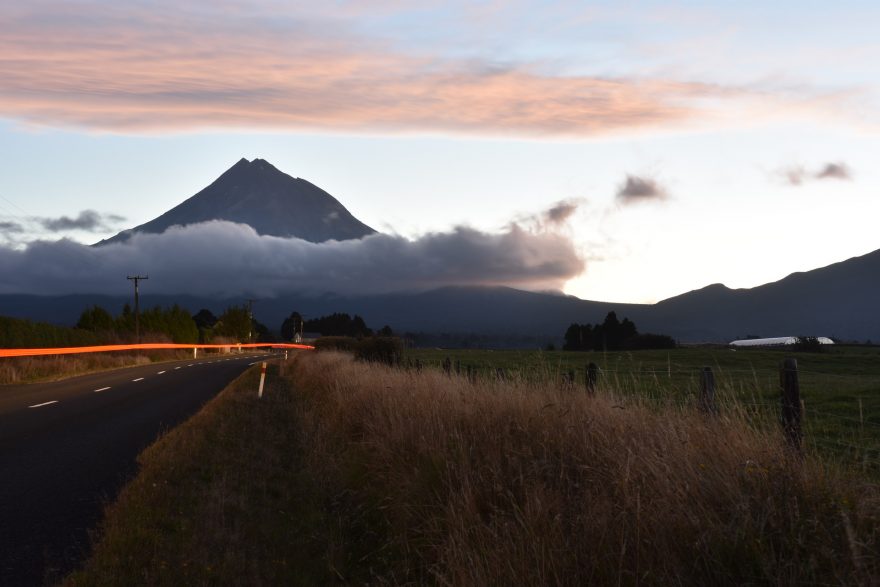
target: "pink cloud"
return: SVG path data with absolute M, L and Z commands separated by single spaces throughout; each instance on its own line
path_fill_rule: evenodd
M 114 4 L 43 1 L 0 8 L 0 116 L 36 125 L 74 127 L 113 132 L 161 132 L 219 128 L 248 128 L 282 130 L 323 130 L 579 136 L 590 136 L 679 123 L 699 117 L 701 98 L 729 99 L 730 91 L 707 85 L 660 80 L 635 80 L 550 75 L 521 66 L 498 72 L 471 62 L 408 55 L 355 33 L 342 22 L 323 14 L 309 19 L 285 12 L 280 4 L 273 18 L 246 10 L 248 4 L 231 0 L 184 13 L 170 5 Z

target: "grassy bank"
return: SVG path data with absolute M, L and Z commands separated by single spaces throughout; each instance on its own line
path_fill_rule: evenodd
M 325 584 L 333 579 L 326 560 L 327 533 L 320 491 L 314 481 L 303 471 L 304 435 L 297 416 L 299 409 L 289 382 L 279 379 L 279 365 L 271 365 L 263 400 L 256 399 L 258 369 L 250 369 L 192 418 L 163 437 L 139 456 L 140 473 L 121 493 L 116 503 L 108 508 L 97 550 L 83 571 L 66 579 L 67 585 L 252 585 Z
M 662 405 L 606 390 L 596 397 L 521 380 L 471 382 L 434 371 L 403 371 L 356 363 L 341 354 L 309 353 L 298 356 L 286 375 L 271 371 L 265 401 L 254 399 L 254 372 L 220 395 L 204 411 L 142 454 L 143 471 L 109 511 L 106 532 L 86 570 L 69 581 L 71 585 L 186 584 L 310 584 L 345 583 L 471 585 L 689 584 L 867 584 L 880 573 L 880 496 L 876 485 L 811 455 L 802 460 L 787 453 L 775 425 L 765 428 L 733 411 L 711 420 L 686 407 Z
M 53 380 L 107 370 L 164 361 L 181 360 L 192 356 L 192 351 L 164 350 L 140 352 L 136 354 L 117 352 L 25 357 L 8 357 L 0 358 L 0 385 L 5 385 Z

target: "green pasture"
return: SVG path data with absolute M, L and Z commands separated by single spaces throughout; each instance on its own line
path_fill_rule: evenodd
M 782 360 L 789 357 L 797 359 L 802 401 L 804 405 L 804 433 L 807 448 L 880 473 L 880 347 L 834 346 L 821 353 L 801 353 L 788 350 L 733 350 L 726 348 L 683 348 L 671 350 L 607 352 L 530 351 L 444 349 L 409 349 L 406 357 L 409 362 L 439 368 L 447 357 L 466 374 L 468 367 L 480 378 L 496 377 L 499 368 L 505 377 L 562 381 L 564 376 L 574 371 L 574 392 L 584 390 L 587 365 L 593 361 L 600 369 L 599 385 L 625 396 L 636 396 L 657 402 L 696 405 L 699 394 L 702 368 L 711 367 L 715 378 L 717 402 L 722 410 L 739 410 L 758 421 L 773 422 L 778 419 L 780 401 L 779 368 Z

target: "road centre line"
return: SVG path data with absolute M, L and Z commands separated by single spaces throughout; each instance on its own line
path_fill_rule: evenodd
M 144 380 L 144 378 L 142 377 L 140 378 L 138 378 L 131 381 L 133 382 L 138 382 Z
M 179 366 L 174 368 L 175 370 L 179 370 L 181 367 Z
M 158 372 L 158 376 L 159 375 L 166 373 L 167 372 L 163 370 L 163 371 Z
M 51 401 L 42 403 L 34 405 L 28 406 L 30 408 L 37 408 L 57 403 L 59 402 L 57 400 L 53 400 Z
M 111 387 L 107 386 L 109 387 L 104 387 L 97 389 L 93 390 L 93 392 L 97 393 L 111 389 Z

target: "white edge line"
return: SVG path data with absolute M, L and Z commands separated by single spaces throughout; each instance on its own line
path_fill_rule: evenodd
M 105 391 L 111 389 L 111 387 L 107 386 L 109 387 L 105 387 L 93 390 L 94 393 Z
M 142 377 L 140 378 L 138 378 L 131 381 L 133 382 L 138 382 L 144 380 L 144 378 Z
M 51 401 L 42 403 L 34 405 L 28 406 L 30 408 L 37 408 L 57 403 L 59 402 L 57 400 L 53 400 Z

